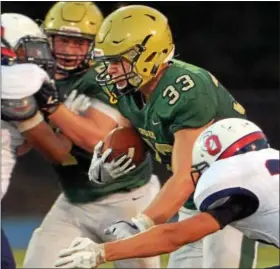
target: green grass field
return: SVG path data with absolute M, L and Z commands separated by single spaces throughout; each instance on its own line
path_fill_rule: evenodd
M 271 247 L 263 246 L 259 248 L 258 262 L 257 267 L 260 268 L 268 267 L 274 265 L 279 264 L 280 257 L 280 253 L 278 249 Z M 23 250 L 14 250 L 14 254 L 16 259 L 17 264 L 17 268 L 22 268 L 22 264 L 24 256 L 25 251 Z M 162 258 L 162 268 L 166 268 L 167 266 L 168 259 L 168 255 L 163 255 Z M 113 264 L 112 263 L 108 263 L 98 267 L 101 268 L 114 268 Z

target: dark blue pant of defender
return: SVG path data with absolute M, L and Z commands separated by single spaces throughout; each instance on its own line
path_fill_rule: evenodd
M 10 245 L 6 236 L 3 230 L 1 228 L 1 269 L 15 269 L 16 267 L 15 261 L 12 253 Z

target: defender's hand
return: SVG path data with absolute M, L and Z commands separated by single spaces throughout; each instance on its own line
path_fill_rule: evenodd
M 71 244 L 69 248 L 61 250 L 59 254 L 59 257 L 55 264 L 55 267 L 60 268 L 94 268 L 101 264 L 105 262 L 104 245 L 102 244 L 98 244 L 87 238 L 77 237 Z
M 132 236 L 140 232 L 139 228 L 130 220 L 126 221 L 120 221 L 115 223 L 103 231 L 107 235 L 114 235 L 118 241 L 119 240 L 124 239 Z
M 142 213 L 140 213 L 135 217 L 130 220 L 126 221 L 123 220 L 115 223 L 106 229 L 105 229 L 104 233 L 108 235 L 109 234 L 115 235 L 118 239 L 124 239 L 134 235 L 140 232 L 142 232 L 154 226 L 155 224 L 153 220 L 151 219 L 146 215 Z
M 73 90 L 64 102 L 64 104 L 68 109 L 77 114 L 82 114 L 86 112 L 91 105 L 92 102 L 90 97 L 87 96 L 83 94 L 78 94 L 78 90 Z

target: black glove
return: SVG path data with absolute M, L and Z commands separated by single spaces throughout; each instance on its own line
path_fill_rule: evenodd
M 47 116 L 55 112 L 58 107 L 61 103 L 59 92 L 55 85 L 53 81 L 49 82 L 44 83 L 38 92 L 34 94 L 34 96 L 37 102 L 39 109 Z

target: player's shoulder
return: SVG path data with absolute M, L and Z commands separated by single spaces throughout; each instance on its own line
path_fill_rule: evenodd
M 23 98 L 32 95 L 40 89 L 43 83 L 49 81 L 50 79 L 47 73 L 41 68 L 37 65 L 29 63 L 24 64 L 17 64 L 10 66 L 1 66 L 2 76 L 2 98 L 7 99 L 14 99 Z
M 198 208 L 204 208 L 208 206 L 212 203 L 216 205 L 226 200 L 224 198 L 237 194 L 248 195 L 252 192 L 251 187 L 256 182 L 258 177 L 264 177 L 268 175 L 267 168 L 267 160 L 279 160 L 279 151 L 274 149 L 269 148 L 258 151 L 254 151 L 238 155 L 215 162 L 202 174 L 198 181 L 194 196 L 194 201 Z M 279 168 L 279 161 L 278 166 Z
M 240 174 L 239 169 L 230 162 L 229 163 L 229 159 L 218 161 L 212 164 L 200 177 L 197 183 L 194 195 L 194 202 L 196 206 L 199 210 L 204 211 L 211 208 L 212 209 L 225 203 L 229 197 L 235 194 L 240 190 L 239 186 Z
M 210 82 L 214 83 L 209 72 L 208 72 L 202 68 L 177 60 L 172 60 L 171 64 L 166 70 L 163 75 L 158 84 L 156 91 L 160 92 L 160 93 L 157 99 L 157 109 L 162 116 L 172 117 L 173 114 L 184 112 L 185 113 L 187 105 L 189 111 L 190 110 L 194 111 L 199 108 L 197 108 L 197 103 L 202 104 L 203 107 L 206 99 L 204 95 L 209 94 L 210 90 L 209 88 Z M 168 108 L 166 111 L 166 107 Z
M 211 164 L 210 168 L 208 169 L 203 173 L 201 177 L 204 180 L 200 180 L 208 183 L 206 183 L 207 185 L 214 184 L 220 184 L 220 183 L 225 181 L 229 181 L 233 178 L 235 178 L 240 175 L 241 170 L 239 165 L 242 164 L 241 160 L 236 156 L 234 157 L 225 159 L 217 161 Z
M 279 151 L 275 149 L 271 148 L 266 148 L 261 150 L 255 151 L 251 151 L 244 154 L 237 155 L 226 160 L 232 164 L 230 165 L 236 166 L 244 169 L 239 169 L 241 173 L 248 171 L 248 173 L 255 173 L 262 170 L 266 170 L 266 169 L 265 165 L 268 160 L 279 160 Z
M 252 175 L 256 177 L 258 175 L 262 177 L 265 177 L 269 175 L 273 175 L 276 170 L 276 174 L 279 174 L 279 158 L 280 154 L 278 150 L 271 148 L 267 148 L 260 150 L 256 151 L 252 151 L 245 154 L 244 155 L 243 159 L 240 160 L 240 164 L 241 162 L 247 171 L 250 166 L 250 170 L 247 172 L 250 173 L 248 176 Z
M 5 74 L 6 78 L 16 78 L 18 79 L 25 78 L 25 80 L 30 80 L 30 77 L 31 75 L 36 76 L 40 78 L 49 79 L 49 77 L 45 70 L 42 69 L 42 68 L 35 64 L 31 63 L 23 63 L 21 64 L 16 64 L 9 66 L 1 66 L 2 74 Z
M 186 72 L 190 74 L 201 74 L 199 73 L 204 72 L 206 71 L 202 68 L 192 64 L 176 59 L 173 59 L 169 62 L 171 62 L 170 69 L 171 70 L 174 72 Z
M 279 160 L 280 153 L 279 150 L 272 148 L 266 148 L 268 149 L 263 149 L 259 151 L 255 151 L 256 154 L 260 156 L 263 160 L 272 159 L 277 159 Z
M 199 83 L 209 83 L 209 80 L 210 81 L 214 82 L 215 78 L 210 72 L 203 68 L 192 64 L 175 59 L 172 59 L 172 60 L 169 67 L 166 72 L 165 77 L 165 79 L 170 80 L 175 80 L 179 77 L 183 75 L 185 75 L 190 76 L 190 77 L 194 82 Z
M 214 88 L 219 87 L 219 82 L 211 73 L 204 69 L 200 67 L 187 63 L 177 60 L 172 60 L 170 64 L 166 70 L 163 74 L 159 82 L 157 87 L 166 94 L 170 94 L 171 90 L 175 94 L 174 89 L 184 98 L 180 98 L 180 102 L 185 102 L 185 98 L 189 99 L 205 98 L 205 94 L 209 95 L 211 91 L 217 90 Z

